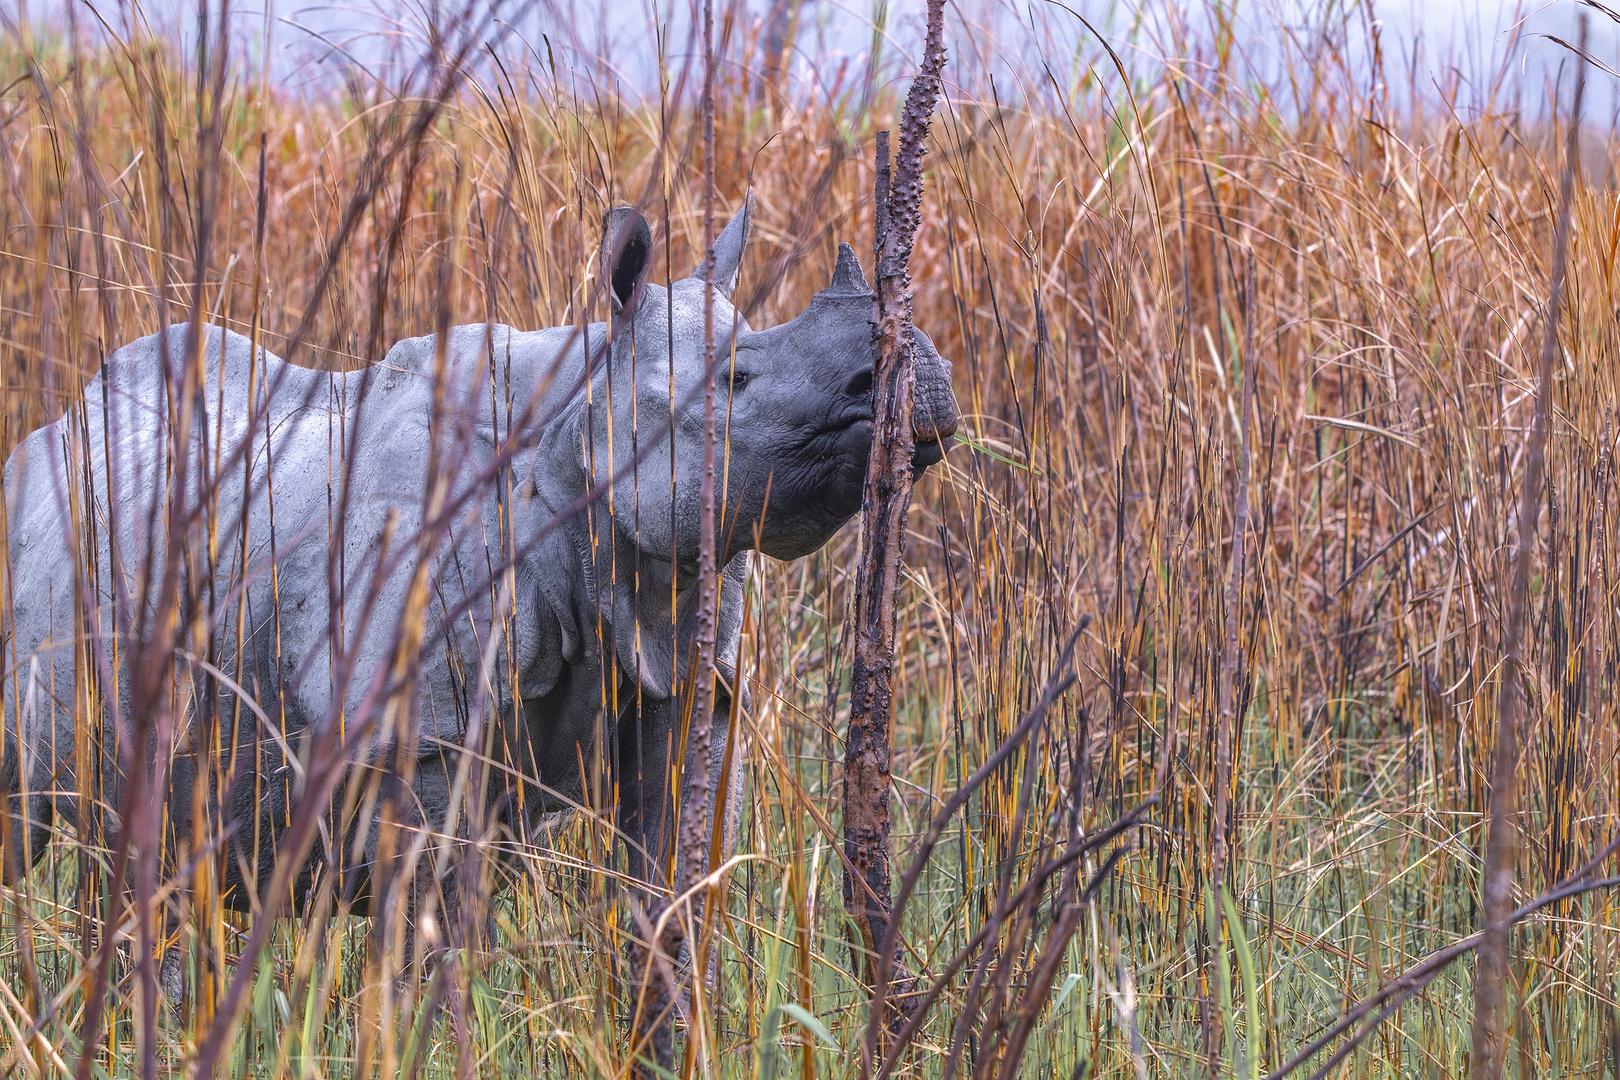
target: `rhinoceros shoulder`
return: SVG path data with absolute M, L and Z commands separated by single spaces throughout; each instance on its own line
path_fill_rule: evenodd
M 593 324 L 585 329 L 564 326 L 525 331 L 505 324 L 476 323 L 452 327 L 447 333 L 441 369 L 437 336 L 432 334 L 403 339 L 394 345 L 381 362 L 383 388 L 392 390 L 407 384 L 429 388 L 441 373 L 450 407 L 476 411 L 484 424 L 494 416 L 501 431 L 507 430 L 508 417 L 519 419 L 536 432 L 558 419 L 583 384 L 586 371 L 586 343 L 599 341 L 607 332 L 604 324 Z

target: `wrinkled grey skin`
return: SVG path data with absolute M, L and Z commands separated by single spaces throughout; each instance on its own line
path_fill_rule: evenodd
M 251 344 L 236 334 L 207 329 L 205 413 L 190 442 L 193 505 L 197 464 L 219 449 L 230 467 L 215 496 L 219 559 L 209 624 L 248 699 L 242 706 L 190 656 L 175 674 L 220 691 L 216 720 L 191 703 L 181 721 L 168 796 L 169 861 L 189 837 L 198 730 L 215 722 L 227 755 L 221 811 L 231 824 L 225 902 L 247 910 L 269 875 L 317 733 L 341 713 L 347 726 L 376 719 L 414 576 L 430 478 L 442 479 L 452 523 L 428 552 L 425 634 L 406 719 L 379 723 L 351 754 L 350 777 L 381 778 L 364 836 L 327 829 L 293 888 L 296 907 L 328 873 L 363 912 L 376 859 L 377 816 L 460 835 L 532 837 L 544 815 L 589 801 L 580 767 L 601 759 L 620 784 L 620 822 L 636 876 L 661 887 L 674 814 L 667 800 L 679 691 L 693 635 L 702 445 L 702 278 L 650 286 L 651 232 L 636 211 L 612 214 L 603 256 L 615 319 L 579 335 L 569 328 L 456 327 L 448 336 L 440 381 L 432 336 L 400 341 L 377 366 L 342 375 L 297 368 L 261 351 L 250 407 Z M 53 818 L 75 821 L 79 769 L 97 775 L 109 843 L 116 837 L 129 744 L 128 719 L 102 721 L 99 767 L 73 755 L 77 608 L 69 501 L 82 495 L 72 463 L 90 461 L 99 572 L 94 600 L 102 656 L 117 635 L 122 665 L 143 649 L 131 636 L 147 550 L 162 547 L 166 450 L 172 437 L 163 369 L 179 380 L 189 329 L 177 326 L 112 353 L 74 414 L 27 437 L 5 465 L 14 602 L 5 678 L 5 781 L 13 835 L 41 853 Z M 871 293 L 846 245 L 831 285 L 793 322 L 755 333 L 728 303 L 749 226 L 746 206 L 716 244 L 717 409 L 723 429 L 716 476 L 729 479 L 717 532 L 725 546 L 718 654 L 727 683 L 735 669 L 748 550 L 789 559 L 817 549 L 858 510 L 871 437 Z M 948 366 L 919 331 L 915 470 L 940 460 L 957 422 Z M 451 806 L 464 745 L 487 750 L 498 765 Z M 729 699 L 720 695 L 711 772 L 718 788 Z M 348 682 L 334 681 L 333 628 L 353 662 Z M 236 588 L 245 580 L 247 612 L 238 643 Z M 135 837 L 134 855 L 155 858 L 155 838 Z M 119 679 L 120 714 L 131 705 L 128 674 Z M 510 613 L 505 635 L 491 631 L 497 610 Z M 505 468 L 490 465 L 502 450 L 517 447 Z M 248 482 L 239 449 L 251 435 Z M 671 355 L 677 419 L 670 431 Z M 735 379 L 726 356 L 735 327 Z M 340 463 L 350 467 L 347 512 Z M 72 432 L 89 432 L 85 456 Z M 599 727 L 605 701 L 618 712 Z

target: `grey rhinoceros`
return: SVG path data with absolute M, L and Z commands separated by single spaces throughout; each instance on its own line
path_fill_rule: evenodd
M 365 912 L 380 863 L 377 821 L 385 815 L 422 837 L 524 841 L 547 815 L 582 804 L 605 805 L 610 787 L 588 791 L 593 773 L 615 783 L 632 872 L 654 889 L 667 886 L 672 755 L 695 616 L 702 448 L 703 278 L 652 286 L 653 236 L 642 214 L 624 207 L 610 214 L 601 267 L 614 312 L 610 323 L 529 331 L 479 324 L 397 343 L 379 365 L 343 374 L 296 367 L 212 326 L 198 343 L 181 324 L 113 352 L 72 411 L 21 442 L 4 467 L 13 601 L 6 645 L 4 778 L 15 873 L 23 849 L 39 856 L 53 820 L 78 821 L 81 806 L 98 806 L 109 842 L 119 834 L 125 787 L 138 772 L 163 778 L 165 837 L 133 836 L 136 856 L 183 866 L 197 806 L 206 806 L 224 835 L 224 902 L 255 909 L 322 747 L 344 756 L 321 830 L 288 883 L 297 909 L 325 882 Z M 847 244 L 828 285 L 795 320 L 754 332 L 729 303 L 750 224 L 747 204 L 716 241 L 721 581 L 718 653 L 724 684 L 733 683 L 749 550 L 792 559 L 821 547 L 859 508 L 872 431 L 872 292 Z M 948 366 L 921 331 L 916 334 L 915 471 L 941 460 L 957 422 Z M 165 742 L 137 763 L 131 749 L 143 699 L 131 672 L 158 657 L 173 669 L 159 677 L 177 691 Z M 80 726 L 86 661 L 100 686 L 116 681 L 93 724 Z M 718 788 L 729 706 L 721 693 L 711 767 Z M 163 588 L 185 593 L 169 622 L 153 628 Z M 187 363 L 203 367 L 190 403 L 175 396 Z M 407 903 L 432 880 L 417 873 Z

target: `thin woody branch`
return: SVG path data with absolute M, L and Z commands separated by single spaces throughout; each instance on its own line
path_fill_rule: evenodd
M 1482 882 L 1482 939 L 1475 973 L 1470 1080 L 1494 1080 L 1502 1074 L 1506 1045 L 1507 988 L 1509 983 L 1511 918 L 1517 851 L 1517 779 L 1520 717 L 1526 712 L 1523 685 L 1525 661 L 1524 632 L 1529 607 L 1530 580 L 1545 485 L 1545 452 L 1551 417 L 1552 374 L 1559 353 L 1558 328 L 1565 289 L 1575 175 L 1580 166 L 1578 157 L 1580 121 L 1585 85 L 1585 51 L 1588 23 L 1585 13 L 1581 14 L 1575 93 L 1567 139 L 1566 160 L 1562 175 L 1537 393 L 1527 449 L 1508 607 L 1503 635 L 1489 802 L 1489 825 Z
M 900 149 L 891 179 L 888 132 L 878 133 L 875 199 L 876 317 L 878 331 L 873 375 L 874 433 L 863 499 L 863 526 L 856 582 L 855 643 L 844 776 L 844 843 L 847 862 L 843 896 L 858 936 L 852 945 L 863 982 L 874 995 L 874 1008 L 882 1007 L 890 968 L 880 949 L 891 939 L 890 800 L 890 744 L 895 612 L 912 486 L 912 462 L 915 450 L 912 300 L 907 264 L 919 222 L 922 187 L 921 166 L 943 68 L 943 0 L 929 0 L 927 36 L 922 70 L 909 91 L 900 121 Z M 909 975 L 899 971 L 896 983 L 909 983 Z M 865 1068 L 871 1069 L 871 1052 L 865 1054 Z

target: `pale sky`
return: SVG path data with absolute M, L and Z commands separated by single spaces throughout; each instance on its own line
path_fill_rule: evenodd
M 1456 84 L 1458 110 L 1471 113 L 1481 106 L 1487 86 L 1511 53 L 1506 97 L 1518 90 L 1527 108 L 1543 104 L 1561 66 L 1573 64 L 1572 54 L 1543 35 L 1574 41 L 1580 0 L 1553 0 L 1531 7 L 1509 0 L 1374 0 L 1392 97 L 1403 101 L 1413 84 L 1419 94 L 1436 98 Z M 1170 29 L 1179 22 L 1192 52 L 1208 45 L 1209 21 L 1205 2 L 1174 9 L 1160 1 L 1136 7 L 1106 0 L 954 0 L 948 10 L 954 75 L 962 92 L 985 93 L 991 75 L 1002 93 L 1016 93 L 1020 82 L 1043 81 L 1042 61 L 1061 75 L 1084 63 L 1108 62 L 1078 16 L 1085 15 L 1129 65 L 1150 65 L 1178 49 Z M 654 25 L 667 26 L 666 55 L 673 66 L 686 54 L 692 0 L 510 0 L 504 10 L 527 13 L 507 26 L 502 54 L 526 54 L 531 67 L 545 68 L 548 43 L 563 74 L 578 81 L 604 76 L 604 58 L 628 91 L 656 87 L 657 53 Z M 453 9 L 457 0 L 268 0 L 271 74 L 286 89 L 320 91 L 346 58 L 384 72 L 391 49 L 419 50 L 426 11 L 436 4 Z M 885 18 L 886 33 L 879 38 L 880 67 L 891 76 L 909 72 L 920 49 L 921 0 L 808 0 L 803 9 L 795 73 L 801 83 L 830 78 L 841 62 L 863 71 L 874 41 L 873 22 Z M 1343 3 L 1301 0 L 1225 0 L 1239 13 L 1237 46 L 1251 71 L 1270 82 L 1280 67 L 1283 42 L 1307 40 L 1327 20 L 1345 20 Z M 135 9 L 166 32 L 195 37 L 197 0 L 0 0 L 0 10 L 12 24 L 24 12 L 34 22 L 63 23 L 67 3 L 78 2 L 81 26 L 127 25 Z M 235 0 L 229 8 L 239 50 L 254 58 L 264 55 L 267 0 Z M 1619 77 L 1592 69 L 1587 116 L 1594 127 L 1610 128 Z M 1594 10 L 1590 53 L 1602 64 L 1620 70 L 1620 25 Z M 1352 11 L 1346 53 L 1354 63 L 1365 64 L 1367 35 L 1360 9 Z M 747 0 L 750 10 L 763 17 L 772 0 Z M 205 0 L 216 19 L 221 0 Z M 1194 12 L 1177 19 L 1172 10 Z

